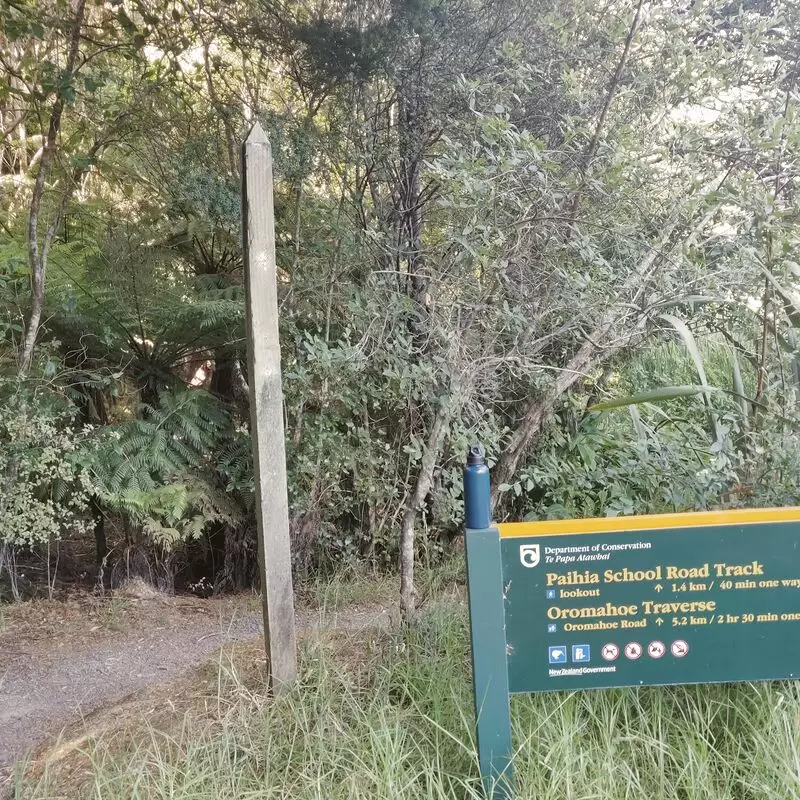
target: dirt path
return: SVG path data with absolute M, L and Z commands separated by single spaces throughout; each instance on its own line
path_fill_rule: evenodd
M 245 641 L 261 635 L 261 615 L 253 610 L 253 600 L 202 600 L 191 598 L 155 598 L 118 602 L 112 607 L 84 597 L 76 603 L 36 603 L 25 609 L 13 609 L 0 634 L 0 775 L 36 745 L 56 735 L 65 726 L 136 691 L 173 680 L 204 661 L 224 643 Z M 327 627 L 355 630 L 388 623 L 389 615 L 380 605 L 345 609 L 321 619 L 319 612 L 300 610 L 296 616 L 299 629 Z

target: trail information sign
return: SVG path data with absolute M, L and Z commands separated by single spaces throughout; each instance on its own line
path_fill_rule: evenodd
M 466 538 L 470 619 L 479 757 L 486 793 L 494 799 L 512 797 L 512 749 L 508 696 L 513 693 L 633 686 L 769 680 L 800 677 L 800 508 L 762 509 L 491 525 L 488 513 L 488 470 L 474 458 L 465 471 Z
M 645 685 L 748 681 L 795 677 L 800 671 L 800 528 L 797 510 L 759 510 L 642 518 L 499 525 L 505 593 L 506 650 L 510 692 Z M 642 528 L 655 522 L 663 528 Z M 598 526 L 614 529 L 598 533 Z

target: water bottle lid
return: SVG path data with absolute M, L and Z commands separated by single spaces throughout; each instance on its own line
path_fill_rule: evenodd
M 480 465 L 484 464 L 485 452 L 483 446 L 479 443 L 470 446 L 467 458 L 467 465 Z

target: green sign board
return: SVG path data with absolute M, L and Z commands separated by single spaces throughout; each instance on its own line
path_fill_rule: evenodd
M 534 536 L 501 537 L 509 691 L 515 692 L 642 685 L 748 681 L 795 677 L 800 671 L 800 526 L 795 522 L 736 523 L 636 531 Z
M 513 693 L 633 686 L 788 679 L 800 676 L 800 509 L 767 509 L 604 519 L 508 524 L 467 531 L 467 558 L 479 755 L 487 793 L 496 798 L 511 797 L 512 752 L 508 697 Z

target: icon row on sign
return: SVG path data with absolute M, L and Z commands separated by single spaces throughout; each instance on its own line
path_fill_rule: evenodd
M 643 654 L 644 650 L 641 644 L 637 642 L 629 642 L 624 647 L 624 656 L 631 661 L 637 661 Z M 647 644 L 647 655 L 653 659 L 661 659 L 666 653 L 666 646 L 663 642 L 656 640 Z M 601 649 L 601 656 L 606 661 L 615 661 L 620 655 L 620 647 L 613 643 L 606 643 Z M 689 646 L 685 640 L 679 639 L 672 642 L 670 646 L 670 652 L 677 658 L 682 658 L 688 654 Z
M 552 646 L 548 648 L 548 660 L 550 664 L 562 664 L 567 663 L 569 648 L 565 646 Z M 571 649 L 572 659 L 572 663 L 588 663 L 591 659 L 591 649 L 589 645 L 572 645 Z

